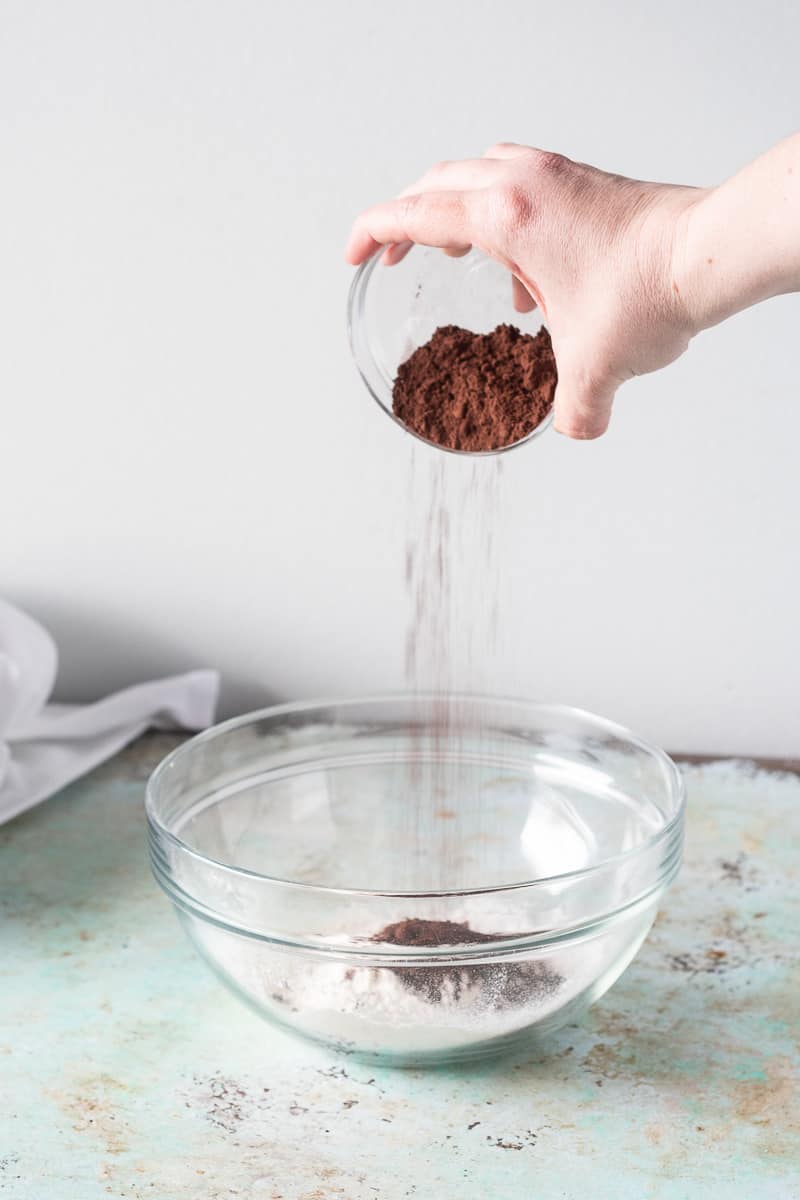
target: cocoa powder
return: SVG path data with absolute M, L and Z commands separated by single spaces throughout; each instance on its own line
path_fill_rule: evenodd
M 432 1003 L 440 1003 L 447 999 L 458 1001 L 467 989 L 480 988 L 485 1004 L 498 1008 L 504 1008 L 551 996 L 563 982 L 563 978 L 543 961 L 534 959 L 516 960 L 505 958 L 496 962 L 441 967 L 425 965 L 390 968 L 406 988 Z M 513 934 L 488 934 L 472 930 L 467 923 L 415 918 L 408 918 L 386 926 L 370 940 L 400 947 L 439 947 L 489 944 L 513 938 Z
M 393 412 L 410 429 L 438 445 L 451 449 L 476 452 L 500 449 L 524 438 L 540 424 L 552 407 L 558 372 L 549 334 L 543 326 L 535 336 L 522 333 L 518 328 L 504 323 L 488 334 L 478 334 L 454 325 L 439 327 L 427 343 L 417 349 L 398 369 L 393 391 Z
M 388 925 L 371 940 L 399 946 L 414 947 L 426 947 L 455 946 L 467 944 L 479 944 L 507 939 L 514 936 L 506 934 L 486 934 L 473 930 L 467 923 L 419 918 L 407 918 Z

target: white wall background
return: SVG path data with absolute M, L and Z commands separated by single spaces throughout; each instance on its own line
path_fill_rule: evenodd
M 409 442 L 368 400 L 354 372 L 343 332 L 349 273 L 340 252 L 353 213 L 400 188 L 434 160 L 477 154 L 498 138 L 532 142 L 630 175 L 700 183 L 717 181 L 800 124 L 800 7 L 790 2 L 687 4 L 433 0 L 328 2 L 0 0 L 0 590 L 48 622 L 62 645 L 61 696 L 88 699 L 115 685 L 194 665 L 219 665 L 224 671 L 226 712 L 273 697 L 305 697 L 402 686 L 406 603 L 402 577 Z M 799 516 L 798 296 L 777 300 L 704 335 L 674 368 L 631 385 L 620 396 L 610 436 L 582 445 L 551 436 L 505 460 L 501 588 L 508 652 L 491 667 L 491 689 L 577 703 L 634 726 L 675 749 L 774 754 L 800 753 L 798 652 Z

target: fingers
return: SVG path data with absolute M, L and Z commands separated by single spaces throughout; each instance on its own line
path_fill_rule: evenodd
M 353 265 L 359 265 L 383 246 L 393 243 L 411 242 L 443 248 L 459 249 L 472 244 L 472 206 L 469 192 L 457 191 L 445 191 L 410 195 L 369 208 L 357 218 L 352 228 L 345 252 L 346 260 Z
M 466 193 L 491 186 L 497 177 L 499 164 L 487 158 L 439 163 L 411 186 L 403 190 L 395 201 L 376 206 L 361 215 L 354 224 L 345 253 L 348 262 L 357 265 L 373 255 L 381 245 L 388 246 L 381 259 L 386 265 L 394 265 L 404 258 L 413 242 L 440 247 L 453 256 L 463 256 L 471 247 L 471 238 L 458 236 L 466 227 L 463 210 L 466 206 Z M 430 197 L 430 203 L 417 204 L 417 197 Z
M 558 356 L 558 381 L 556 389 L 554 409 L 554 429 L 568 437 L 583 440 L 595 439 L 605 433 L 609 423 L 617 382 L 609 377 L 592 375 L 582 363 L 563 362 Z
M 440 163 L 425 174 L 416 183 L 400 192 L 401 197 L 443 190 L 459 190 L 466 191 L 487 186 L 492 182 L 494 175 L 491 164 L 483 159 Z M 466 256 L 471 249 L 471 245 L 467 245 L 442 247 L 445 255 L 455 258 Z M 400 257 L 393 256 L 389 258 L 384 254 L 383 261 L 388 265 L 393 265 L 401 260 L 408 252 L 407 248 Z
M 391 243 L 385 248 L 381 259 L 382 263 L 389 266 L 396 265 L 402 261 L 413 247 L 413 243 L 409 241 L 401 243 Z
M 469 193 L 488 188 L 502 178 L 503 162 L 531 152 L 529 147 L 503 141 L 491 147 L 482 158 L 439 163 L 408 188 L 404 189 L 396 200 L 367 210 L 354 223 L 345 252 L 345 259 L 353 265 L 358 265 L 373 255 L 381 246 L 386 247 L 382 260 L 389 265 L 399 262 L 408 252 L 407 242 L 437 246 L 456 256 L 467 253 L 474 239 L 468 235 L 467 200 Z M 422 197 L 430 197 L 430 203 L 417 202 Z
M 536 303 L 522 282 L 516 276 L 512 276 L 512 296 L 514 308 L 518 313 L 526 313 L 531 311 L 536 308 Z
M 489 186 L 497 178 L 499 165 L 489 158 L 439 163 L 424 174 L 421 178 L 401 192 L 400 196 L 435 191 L 466 191 Z
M 440 163 L 427 172 L 417 181 L 399 193 L 399 198 L 439 191 L 464 191 L 490 185 L 495 176 L 494 165 L 487 160 L 478 159 Z M 410 241 L 398 244 L 391 244 L 384 250 L 381 260 L 384 265 L 398 265 L 406 256 L 414 243 Z M 464 245 L 443 247 L 445 254 L 451 257 L 461 257 L 469 253 L 471 245 Z
M 381 261 L 384 265 L 393 266 L 403 261 L 413 247 L 413 242 L 408 241 L 400 244 L 392 243 L 385 248 L 381 257 Z M 447 247 L 442 250 L 444 254 L 450 257 L 457 258 L 465 256 L 471 249 L 471 245 L 461 247 Z

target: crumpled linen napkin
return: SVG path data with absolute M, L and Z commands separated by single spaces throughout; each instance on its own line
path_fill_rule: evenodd
M 54 639 L 37 621 L 15 606 L 0 598 L 0 824 L 38 803 L 116 752 L 148 728 L 199 730 L 213 723 L 219 688 L 219 674 L 212 670 L 198 670 L 127 688 L 98 702 L 84 705 L 67 705 L 48 703 L 56 677 L 58 654 Z

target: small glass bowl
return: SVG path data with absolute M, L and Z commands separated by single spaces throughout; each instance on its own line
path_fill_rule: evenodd
M 523 1048 L 577 1017 L 612 985 L 636 954 L 653 921 L 660 898 L 680 866 L 685 798 L 681 776 L 668 756 L 615 725 L 575 709 L 477 697 L 401 697 L 279 706 L 229 721 L 186 742 L 159 765 L 148 783 L 146 798 L 152 868 L 200 954 L 232 990 L 273 1023 L 362 1060 L 391 1066 L 430 1065 L 476 1059 Z
M 538 308 L 529 313 L 519 313 L 513 307 L 511 274 L 499 264 L 474 248 L 465 256 L 454 259 L 431 247 L 415 246 L 398 265 L 384 266 L 379 252 L 360 266 L 351 283 L 347 308 L 348 330 L 353 357 L 366 387 L 383 411 L 407 432 L 427 444 L 450 453 L 474 457 L 505 453 L 537 438 L 552 424 L 552 409 L 534 430 L 512 444 L 487 451 L 462 451 L 439 445 L 405 425 L 392 411 L 393 386 L 398 367 L 419 347 L 425 344 L 439 326 L 454 324 L 477 333 L 490 333 L 500 324 L 514 324 L 524 333 L 535 335 L 544 323 Z

